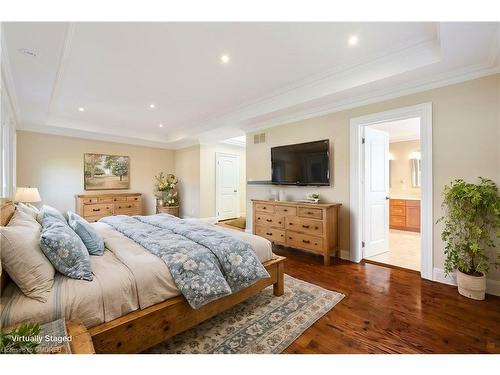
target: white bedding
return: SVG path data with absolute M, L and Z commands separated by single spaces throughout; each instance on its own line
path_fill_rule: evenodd
M 104 237 L 106 251 L 102 257 L 91 256 L 92 269 L 95 276 L 93 281 L 75 280 L 57 274 L 52 291 L 47 302 L 43 303 L 27 297 L 11 282 L 1 297 L 2 313 L 2 326 L 12 325 L 25 321 L 47 322 L 62 317 L 69 319 L 79 318 L 88 328 L 115 319 L 132 311 L 145 308 L 180 294 L 166 264 L 160 259 L 133 241 L 113 229 L 107 224 L 98 222 L 91 225 Z M 205 225 L 209 225 L 215 229 L 227 232 L 251 244 L 259 260 L 263 263 L 273 258 L 270 242 L 264 238 L 243 232 L 212 225 L 200 220 Z

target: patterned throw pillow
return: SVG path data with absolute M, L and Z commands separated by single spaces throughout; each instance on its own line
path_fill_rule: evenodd
M 84 219 L 75 213 L 70 211 L 67 212 L 68 222 L 69 226 L 72 228 L 81 239 L 85 245 L 90 255 L 96 255 L 100 256 L 103 255 L 104 249 L 104 242 L 102 238 L 96 230 Z
M 56 209 L 52 207 L 47 205 L 43 205 L 39 212 L 37 216 L 37 221 L 44 227 L 49 224 L 48 223 L 44 223 L 44 221 L 51 221 L 55 220 L 60 222 L 66 225 L 68 223 L 67 222 L 63 215 Z
M 84 244 L 78 235 L 66 224 L 54 219 L 47 221 L 45 218 L 43 221 L 44 225 L 40 239 L 40 247 L 46 256 L 57 270 L 64 275 L 71 278 L 92 281 L 93 277 L 91 267 L 89 254 Z

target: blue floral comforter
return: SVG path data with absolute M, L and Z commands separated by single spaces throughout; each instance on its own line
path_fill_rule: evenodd
M 250 244 L 223 232 L 195 222 L 181 219 L 165 214 L 159 214 L 150 216 L 114 216 L 106 217 L 100 220 L 139 244 L 149 251 L 163 260 L 168 267 L 177 286 L 192 307 L 196 309 L 214 300 L 246 288 L 259 280 L 270 276 L 257 258 Z

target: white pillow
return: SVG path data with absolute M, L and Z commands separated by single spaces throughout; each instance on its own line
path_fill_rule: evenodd
M 36 207 L 31 205 L 27 205 L 23 203 L 16 203 L 16 209 L 22 212 L 31 216 L 36 220 L 39 211 Z
M 1 255 L 1 261 L 3 270 L 7 272 L 12 279 L 26 296 L 43 302 L 47 301 L 54 282 L 55 269 L 40 249 L 39 243 L 41 230 L 41 226 L 33 217 L 18 210 L 16 210 L 8 225 L 4 227 L 0 227 Z

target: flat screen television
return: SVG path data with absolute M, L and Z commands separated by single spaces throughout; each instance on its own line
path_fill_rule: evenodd
M 276 147 L 271 148 L 272 180 L 272 184 L 307 186 L 307 185 L 322 186 L 330 185 L 329 160 L 329 140 L 321 140 L 317 141 Z

